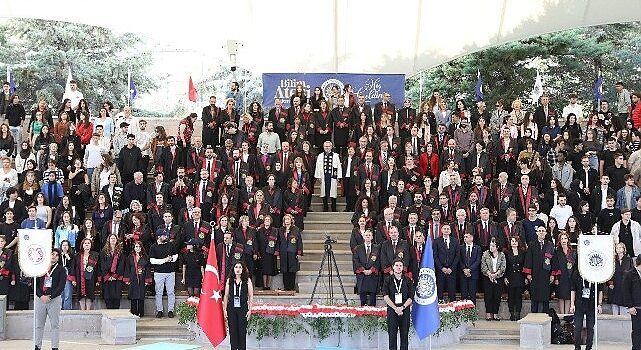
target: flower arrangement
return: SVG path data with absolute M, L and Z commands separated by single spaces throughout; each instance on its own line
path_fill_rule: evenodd
M 319 339 L 325 339 L 333 334 L 344 332 L 352 335 L 359 331 L 367 334 L 370 338 L 378 331 L 386 331 L 386 324 L 387 306 L 377 307 L 367 306 L 363 307 L 323 305 L 316 304 L 308 305 L 286 304 L 253 304 L 252 309 L 252 315 L 248 327 L 248 334 L 255 334 L 257 341 L 267 336 L 274 338 L 282 338 L 288 335 L 295 335 L 301 333 L 312 334 Z M 463 300 L 438 305 L 441 321 L 441 326 L 437 333 L 457 327 L 463 323 L 476 321 L 478 317 L 475 305 L 470 300 Z M 179 305 L 176 310 L 181 325 L 196 322 L 196 311 L 199 299 L 195 297 L 191 297 Z

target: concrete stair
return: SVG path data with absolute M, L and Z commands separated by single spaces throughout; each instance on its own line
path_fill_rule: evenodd
M 479 320 L 469 327 L 467 332 L 461 339 L 461 344 L 495 344 L 519 346 L 520 338 L 520 331 L 518 323 L 504 320 L 500 321 L 491 321 Z
M 160 319 L 153 318 L 154 316 L 142 318 L 143 319 L 138 320 L 136 327 L 137 339 L 144 341 L 189 341 L 193 340 L 192 334 L 186 327 L 178 325 L 177 317 L 172 319 L 167 318 L 166 313 L 164 318 Z

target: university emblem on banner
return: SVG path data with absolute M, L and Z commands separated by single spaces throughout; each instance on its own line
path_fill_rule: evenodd
M 38 277 L 44 275 L 49 268 L 51 260 L 51 238 L 52 234 L 50 230 L 23 229 L 18 230 L 19 238 L 18 250 L 19 262 L 20 267 L 24 275 L 30 277 Z
M 418 304 L 423 305 L 427 305 L 433 303 L 437 297 L 437 293 L 435 273 L 433 269 L 429 268 L 421 268 L 419 272 L 418 281 L 416 289 L 416 295 L 415 300 Z
M 344 85 L 340 80 L 336 79 L 329 79 L 327 80 L 321 84 L 321 91 L 323 92 L 323 96 L 332 96 L 332 87 L 335 86 L 337 87 L 339 92 L 343 91 Z
M 593 283 L 603 283 L 609 280 L 614 273 L 614 240 L 612 236 L 608 235 L 579 235 L 578 246 L 579 271 L 582 277 L 586 280 Z

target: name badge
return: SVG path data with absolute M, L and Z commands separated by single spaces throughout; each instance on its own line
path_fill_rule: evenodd
M 588 299 L 590 298 L 590 294 L 591 292 L 590 288 L 585 288 L 585 286 L 582 290 L 582 298 Z
M 233 307 L 236 308 L 240 308 L 241 306 L 240 296 L 234 296 Z
M 46 276 L 45 274 L 44 283 L 44 287 L 47 288 L 51 288 L 52 286 L 52 277 L 50 276 Z
M 395 293 L 395 300 L 394 298 L 395 302 L 394 303 L 398 305 L 403 303 L 402 293 Z

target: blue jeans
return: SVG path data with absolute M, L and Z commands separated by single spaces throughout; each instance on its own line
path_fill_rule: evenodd
M 598 171 L 599 169 L 599 161 L 598 156 L 594 155 L 589 157 L 589 166 L 594 169 Z
M 72 310 L 73 308 L 73 289 L 74 289 L 72 284 L 70 281 L 66 281 L 65 287 L 62 294 L 62 309 L 65 310 Z
M 14 154 L 17 154 L 17 149 L 21 143 L 22 141 L 22 128 L 18 126 L 17 127 L 11 126 L 10 125 L 9 129 L 12 136 L 16 145 L 14 149 Z

